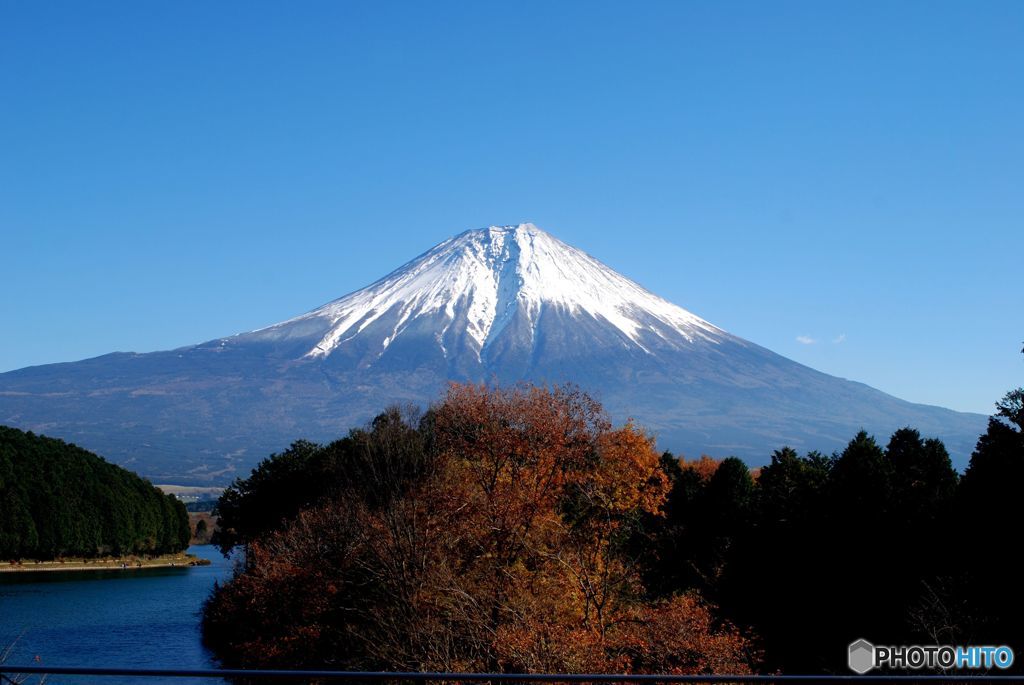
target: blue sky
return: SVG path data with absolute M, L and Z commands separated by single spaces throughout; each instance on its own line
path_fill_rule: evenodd
M 0 370 L 87 357 L 115 350 L 149 351 L 185 345 L 277 322 L 361 287 L 434 244 L 467 228 L 531 220 L 659 294 L 736 334 L 821 370 L 861 381 L 906 399 L 987 413 L 1004 391 L 1024 383 L 1024 314 L 1019 287 L 1024 246 L 1024 3 L 1016 2 L 716 2 L 314 3 L 0 3 L 0 331 Z

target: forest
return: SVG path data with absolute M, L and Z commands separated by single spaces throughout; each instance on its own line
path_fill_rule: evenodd
M 11 560 L 27 559 L 48 560 L 64 557 L 90 557 L 133 554 L 160 554 L 180 551 L 187 547 L 191 534 L 187 513 L 182 503 L 133 473 L 107 462 L 99 456 L 67 442 L 0 425 L 0 559 Z
M 1022 520 L 1019 493 L 1024 477 L 1024 390 L 1011 391 L 999 404 L 963 475 L 954 471 L 943 443 L 905 427 L 882 444 L 862 431 L 835 455 L 776 450 L 768 465 L 751 472 L 739 458 L 689 460 L 656 451 L 653 440 L 634 424 L 613 428 L 596 402 L 575 388 L 455 386 L 425 414 L 390 408 L 370 424 L 327 446 L 299 441 L 226 489 L 218 504 L 221 549 L 244 546 L 246 563 L 204 606 L 204 637 L 228 666 L 332 667 L 337 669 L 539 672 L 776 673 L 846 673 L 846 645 L 861 637 L 883 644 L 1024 644 L 1024 594 L 1013 559 Z

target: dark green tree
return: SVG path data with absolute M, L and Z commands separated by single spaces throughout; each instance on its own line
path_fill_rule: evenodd
M 948 603 L 970 606 L 974 613 L 974 620 L 961 616 L 961 623 L 971 625 L 976 632 L 975 638 L 1024 646 L 1024 630 L 1019 619 L 1024 613 L 1024 586 L 1020 581 L 1016 542 L 1024 529 L 1024 509 L 1021 505 L 1021 495 L 1024 488 L 1024 388 L 1018 388 L 1006 394 L 996 405 L 996 413 L 989 420 L 986 432 L 979 440 L 962 480 L 959 507 L 961 527 L 956 531 L 956 539 L 963 544 L 968 543 L 959 556 L 963 595 L 949 599 Z
M 62 441 L 0 426 L 0 558 L 13 559 L 24 558 L 47 559 L 64 556 L 94 556 L 106 554 L 162 553 L 179 551 L 188 545 L 188 537 L 181 534 L 188 529 L 187 514 L 182 504 L 132 473 L 105 461 L 96 455 Z
M 937 439 L 922 440 L 919 431 L 904 427 L 893 434 L 886 449 L 886 455 L 892 467 L 892 503 L 894 524 L 902 526 L 910 540 L 917 540 L 940 518 L 945 519 L 954 499 L 959 479 L 945 446 Z M 928 540 L 929 547 L 935 541 Z
M 821 598 L 835 591 L 836 578 L 830 577 L 829 550 L 832 533 L 824 515 L 832 459 L 815 452 L 801 458 L 793 449 L 786 447 L 774 452 L 770 463 L 760 470 L 749 523 L 744 533 L 739 535 L 722 579 L 722 601 L 739 623 L 753 626 L 763 637 L 769 667 L 806 672 L 822 671 L 822 653 L 815 653 L 816 646 L 824 644 L 833 619 Z
M 832 466 L 829 487 L 830 515 L 837 525 L 866 525 L 883 519 L 892 504 L 892 465 L 873 437 L 862 430 L 850 442 Z
M 272 455 L 260 463 L 247 479 L 237 479 L 222 495 L 212 513 L 218 517 L 219 528 L 212 541 L 225 553 L 237 545 L 245 545 L 263 535 L 277 529 L 300 512 L 327 496 L 356 490 L 377 506 L 389 501 L 427 468 L 426 445 L 430 438 L 430 416 L 421 417 L 413 411 L 392 407 L 374 418 L 365 428 L 351 430 L 348 436 L 324 446 L 302 440 L 294 443 L 282 453 Z
M 300 439 L 282 453 L 274 454 L 260 462 L 247 479 L 237 479 L 223 492 L 212 514 L 219 517 L 219 530 L 213 541 L 226 553 L 235 546 L 249 542 L 260 534 L 277 528 L 284 521 L 319 499 L 325 493 L 320 471 L 316 466 L 322 453 L 322 446 Z
M 762 468 L 758 480 L 758 496 L 762 527 L 771 529 L 800 527 L 818 506 L 817 500 L 828 478 L 829 462 L 827 458 L 815 452 L 802 459 L 793 448 L 785 447 L 774 452 L 768 465 Z

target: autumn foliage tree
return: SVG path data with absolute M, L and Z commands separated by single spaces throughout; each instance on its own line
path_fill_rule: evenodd
M 862 431 L 833 455 L 779 448 L 755 477 L 737 458 L 688 460 L 656 452 L 649 436 L 632 424 L 613 428 L 595 401 L 573 388 L 496 388 L 456 385 L 422 417 L 389 409 L 368 426 L 326 446 L 299 443 L 264 463 L 220 500 L 237 542 L 247 547 L 247 565 L 207 604 L 205 634 L 226 664 L 252 666 L 316 666 L 357 669 L 540 672 L 748 673 L 754 665 L 767 672 L 842 673 L 847 669 L 844 646 L 861 636 L 886 644 L 1024 644 L 1019 619 L 1024 603 L 1011 541 L 1023 526 L 1018 494 L 1024 474 L 1024 389 L 1003 397 L 962 478 L 942 443 L 909 427 L 896 430 L 885 444 Z M 950 552 L 949 540 L 977 542 L 971 552 Z
M 215 593 L 204 611 L 205 636 L 227 663 L 249 666 L 326 666 L 355 669 L 485 671 L 749 673 L 753 654 L 749 641 L 715 616 L 714 610 L 695 593 L 650 595 L 630 546 L 646 518 L 660 516 L 670 487 L 651 438 L 632 424 L 613 429 L 597 402 L 574 388 L 451 386 L 445 398 L 407 430 L 417 432 L 419 440 L 401 442 L 416 469 L 389 469 L 406 479 L 382 498 L 380 484 L 337 475 L 346 484 L 273 531 L 250 543 L 245 567 Z

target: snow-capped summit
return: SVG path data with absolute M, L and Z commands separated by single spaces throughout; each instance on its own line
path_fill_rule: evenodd
M 679 349 L 698 341 L 716 343 L 725 333 L 691 313 L 651 293 L 580 250 L 566 244 L 531 223 L 510 226 L 497 226 L 467 231 L 441 243 L 376 282 L 306 314 L 254 333 L 261 338 L 294 337 L 296 331 L 322 332 L 305 355 L 312 358 L 327 357 L 340 348 L 357 344 L 371 354 L 363 361 L 372 365 L 374 349 L 380 357 L 402 335 L 422 335 L 426 329 L 445 358 L 462 351 L 472 352 L 480 363 L 487 363 L 489 349 L 512 334 L 519 344 L 532 347 L 540 342 L 539 322 L 554 316 L 583 323 L 593 331 L 602 327 L 602 339 L 616 338 L 619 345 L 649 353 L 658 348 Z

